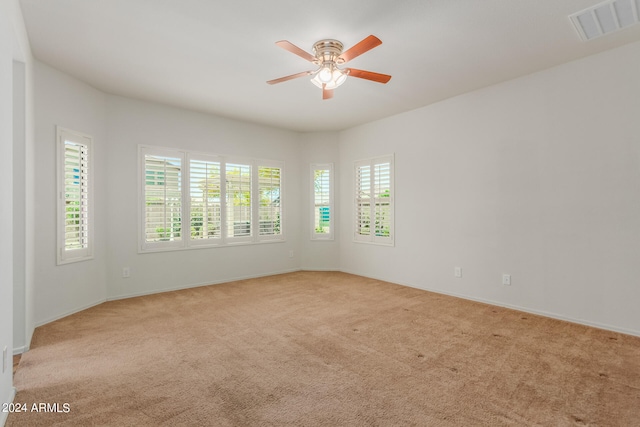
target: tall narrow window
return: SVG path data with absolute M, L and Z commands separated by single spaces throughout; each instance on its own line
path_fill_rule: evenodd
M 356 241 L 393 245 L 393 220 L 394 210 L 393 187 L 393 156 L 387 156 L 379 158 L 371 159 L 356 162 L 355 167 L 355 230 L 354 237 Z
M 57 182 L 58 190 L 58 244 L 57 263 L 61 264 L 89 259 L 93 258 L 93 231 L 92 184 L 93 180 L 92 159 L 92 136 L 57 127 L 58 176 Z
M 311 171 L 312 197 L 312 239 L 319 239 L 332 240 L 334 228 L 333 189 L 333 164 L 311 164 Z
M 282 169 L 278 167 L 258 166 L 258 185 L 259 207 L 258 211 L 259 221 L 259 240 L 267 239 L 271 236 L 282 236 L 281 221 L 282 210 L 281 205 L 281 179 Z
M 142 148 L 141 159 L 143 163 L 144 176 L 143 193 L 143 216 L 144 220 L 143 233 L 143 248 L 182 246 L 183 233 L 182 226 L 182 215 L 183 201 L 182 192 L 183 156 L 178 153 L 156 149 Z
M 391 229 L 392 212 L 391 195 L 391 162 L 383 161 L 382 163 L 372 163 L 374 182 L 372 191 L 373 201 L 372 205 L 373 209 L 373 216 L 375 219 L 373 232 L 374 231 L 376 237 L 390 237 Z
M 219 242 L 222 237 L 222 197 L 221 174 L 221 164 L 219 160 L 200 158 L 196 159 L 191 158 L 189 163 L 190 177 L 190 236 L 193 244 L 208 244 Z
M 371 167 L 369 163 L 366 164 L 356 165 L 356 174 L 355 178 L 356 182 L 356 236 L 370 236 L 371 202 Z
M 253 234 L 252 223 L 252 197 L 251 164 L 245 164 L 227 163 L 225 168 L 226 190 L 226 206 L 227 238 L 231 241 L 249 241 Z

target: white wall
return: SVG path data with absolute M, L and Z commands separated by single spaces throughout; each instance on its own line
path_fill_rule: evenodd
M 0 180 L 5 183 L 12 183 L 12 150 L 13 146 L 12 137 L 12 92 L 13 54 L 12 43 L 13 35 L 11 21 L 8 19 L 10 15 L 6 2 L 1 2 L 0 7 Z M 13 348 L 13 332 L 12 328 L 13 316 L 13 280 L 12 239 L 3 237 L 0 241 L 0 358 L 4 347 Z M 7 236 L 12 236 L 12 216 L 13 202 L 11 196 L 4 203 L 0 203 L 0 235 Z M 0 369 L 0 402 L 10 402 L 13 398 L 12 375 L 12 369 L 6 369 L 3 373 Z M 0 424 L 3 424 L 7 416 L 0 412 Z M 0 364 L 4 361 L 0 360 Z
M 299 269 L 300 191 L 300 151 L 297 133 L 235 121 L 214 116 L 115 96 L 108 96 L 108 109 L 109 148 L 108 153 L 109 173 L 108 194 L 105 213 L 108 217 L 108 297 L 114 298 L 215 283 L 248 277 L 267 275 Z M 138 254 L 138 144 L 177 148 L 206 153 L 285 161 L 283 190 L 284 225 L 287 242 Z M 130 267 L 131 278 L 122 278 L 122 267 Z M 294 250 L 294 258 L 289 257 L 290 250 Z
M 5 237 L 0 240 L 0 354 L 7 347 L 7 359 L 0 361 L 0 402 L 4 403 L 12 401 L 15 392 L 12 386 L 12 349 L 29 339 L 33 330 L 31 291 L 33 280 L 32 274 L 27 271 L 32 262 L 26 259 L 33 249 L 32 232 L 25 229 L 32 225 L 32 216 L 25 210 L 31 205 L 33 198 L 33 188 L 29 179 L 14 186 L 14 171 L 23 168 L 26 174 L 33 170 L 32 153 L 33 137 L 32 86 L 31 53 L 20 7 L 17 0 L 0 0 L 0 180 L 4 183 L 5 197 L 0 207 L 0 234 Z M 0 412 L 0 425 L 4 425 L 7 413 Z M 13 296 L 15 292 L 20 306 L 15 309 Z M 13 325 L 16 320 L 20 322 L 15 334 Z M 13 165 L 15 150 L 19 164 Z M 18 225 L 19 232 L 14 234 L 14 225 Z M 17 187 L 22 194 L 13 195 Z M 18 248 L 21 253 L 16 255 L 13 248 Z
M 640 335 L 640 285 L 640 100 L 640 42 L 461 96 L 340 133 L 341 206 L 349 206 L 353 179 L 353 160 L 396 152 L 396 246 L 392 248 L 353 243 L 350 234 L 353 230 L 351 209 L 342 209 L 341 258 L 343 270 L 418 287 L 471 298 Z M 513 275 L 511 287 L 500 284 L 503 272 Z M 454 279 L 454 266 L 463 267 L 463 278 Z
M 24 352 L 26 345 L 26 303 L 27 299 L 26 278 L 26 268 L 27 242 L 26 237 L 27 223 L 26 218 L 27 192 L 26 185 L 28 172 L 26 158 L 26 92 L 26 64 L 21 61 L 13 60 L 13 103 L 12 107 L 13 119 L 13 208 L 13 306 L 14 310 L 13 325 L 13 352 Z
M 338 220 L 341 211 L 337 194 L 339 187 L 338 183 L 340 179 L 338 171 L 339 161 L 338 132 L 317 132 L 301 134 L 299 142 L 301 149 L 301 154 L 300 158 L 302 194 L 299 203 L 301 207 L 301 266 L 302 270 L 340 270 L 339 251 L 339 224 Z M 334 163 L 334 207 L 334 231 L 334 239 L 330 241 L 324 240 L 311 240 L 312 220 L 311 204 L 312 200 L 310 167 L 311 163 Z
M 35 323 L 39 325 L 106 300 L 106 262 L 107 216 L 106 198 L 109 179 L 107 172 L 108 143 L 105 124 L 106 116 L 106 95 L 75 79 L 40 62 L 35 60 L 35 117 L 36 121 L 35 140 L 35 178 L 36 186 L 35 209 L 37 216 L 35 223 L 36 248 L 35 253 Z M 94 220 L 95 234 L 94 259 L 58 266 L 56 262 L 56 125 L 91 135 L 94 141 L 94 203 L 95 213 Z
M 300 267 L 300 157 L 299 134 L 136 100 L 107 95 L 43 63 L 35 61 L 36 108 L 35 207 L 38 217 L 34 227 L 38 242 L 35 252 L 35 323 L 39 325 L 110 299 L 296 270 Z M 158 253 L 138 254 L 138 171 L 137 152 L 139 144 L 173 147 L 208 153 L 284 161 L 284 211 L 286 242 Z M 92 260 L 57 266 L 55 254 L 56 247 L 55 130 L 57 125 L 94 136 L 95 256 Z M 130 267 L 131 278 L 122 278 L 122 267 Z

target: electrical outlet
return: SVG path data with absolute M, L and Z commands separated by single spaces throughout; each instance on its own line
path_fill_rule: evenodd
M 3 350 L 2 361 L 2 373 L 4 373 L 6 371 L 7 367 L 7 358 L 8 348 L 6 345 Z
M 122 277 L 125 278 L 129 278 L 130 276 L 130 268 L 128 267 L 123 267 L 122 272 Z
M 457 278 L 461 278 L 462 276 L 462 268 L 460 267 L 455 267 L 454 270 L 454 276 Z
M 295 251 L 291 250 L 289 252 L 289 257 L 292 258 L 294 257 L 294 252 Z
M 511 284 L 511 275 L 507 274 L 503 274 L 502 279 L 502 284 L 506 286 L 510 286 Z

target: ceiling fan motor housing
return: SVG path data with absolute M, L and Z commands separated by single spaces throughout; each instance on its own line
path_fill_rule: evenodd
M 343 45 L 340 41 L 332 39 L 325 39 L 317 42 L 313 45 L 313 49 L 315 56 L 317 59 L 316 63 L 320 65 L 327 62 L 340 63 L 345 62 L 338 59 L 343 50 Z

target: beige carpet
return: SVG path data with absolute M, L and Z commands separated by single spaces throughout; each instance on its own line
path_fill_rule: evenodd
M 300 272 L 105 303 L 36 329 L 30 351 L 23 355 L 15 376 L 16 403 L 57 403 L 62 411 L 66 402 L 70 412 L 32 412 L 9 414 L 7 426 L 69 425 L 148 426 L 526 426 L 635 426 L 640 425 L 640 338 L 609 332 L 341 273 Z

